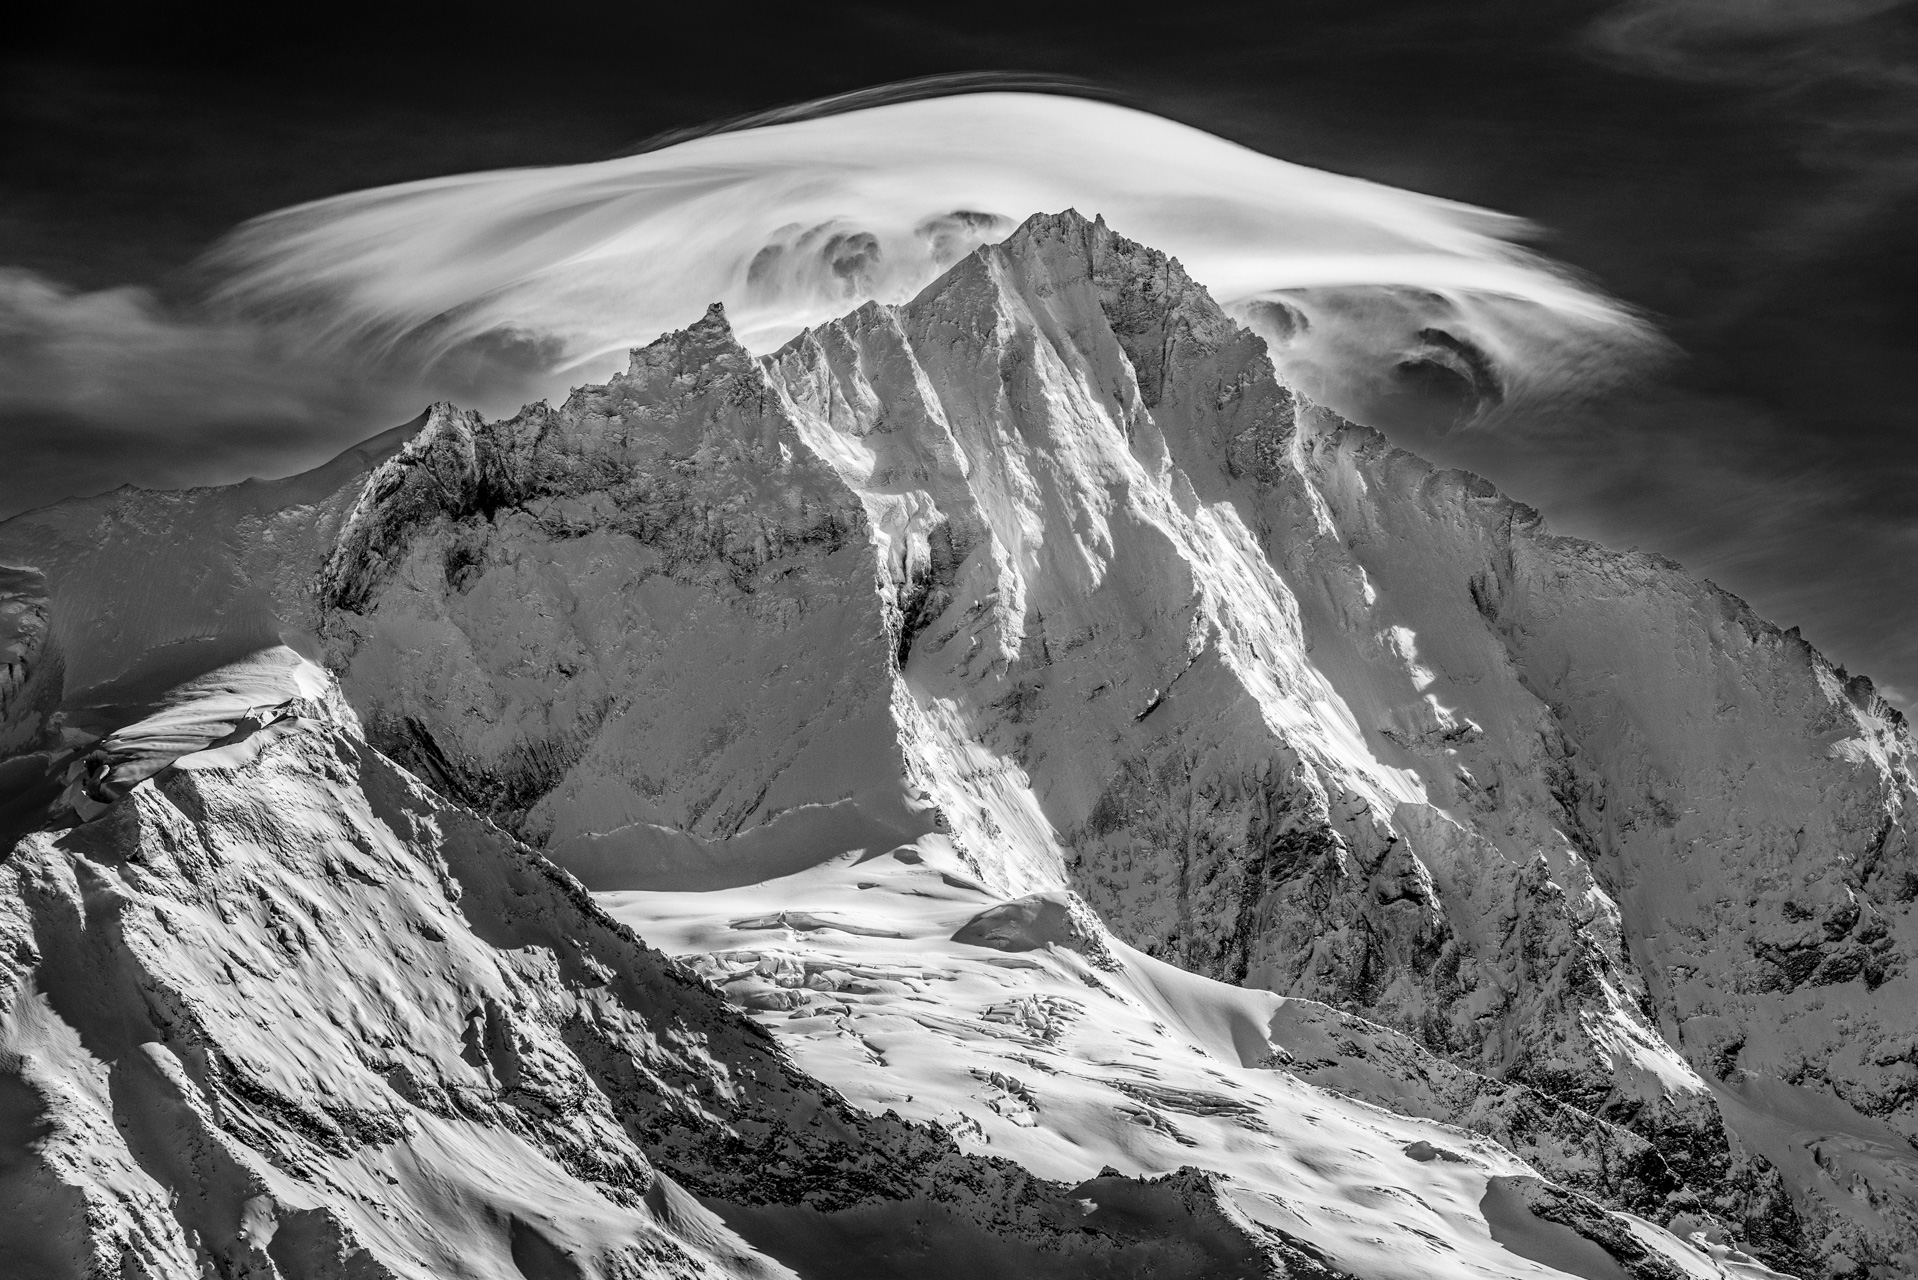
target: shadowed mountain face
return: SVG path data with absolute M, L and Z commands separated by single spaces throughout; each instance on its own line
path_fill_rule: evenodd
M 155 894 L 134 844 L 292 840 L 262 814 L 226 821 L 193 788 L 259 808 L 264 762 L 305 742 L 297 768 L 342 787 L 315 831 L 384 825 L 430 866 L 452 830 L 556 885 L 526 841 L 688 955 L 822 1077 L 852 1093 L 903 1071 L 884 1106 L 1074 1184 L 1109 1142 L 1117 1175 L 1195 1166 L 1170 1226 L 1088 1236 L 1244 1265 L 1394 1274 L 1375 1237 L 1311 1206 L 1338 1178 L 1306 1157 L 1288 1113 L 1314 1084 L 1394 1110 L 1390 1183 L 1432 1212 L 1433 1275 L 1589 1245 L 1631 1275 L 1708 1275 L 1739 1246 L 1797 1273 L 1895 1272 L 1918 1256 L 1914 1153 L 1912 744 L 1899 714 L 1800 640 L 1665 560 L 1562 537 L 1476 476 L 1436 469 L 1300 397 L 1276 377 L 1264 340 L 1233 322 L 1168 258 L 1068 211 L 971 254 L 905 306 L 868 306 L 753 358 L 718 313 L 635 353 L 626 374 L 497 423 L 439 404 L 415 430 L 279 486 L 109 495 L 0 524 L 0 562 L 22 566 L 4 710 L 45 831 L 17 846 L 20 893 Z M 537 999 L 544 1033 L 504 994 L 418 1001 L 441 1043 L 417 1050 L 447 1090 L 465 1061 L 500 1107 L 534 1060 L 615 1116 L 645 1158 L 714 1202 L 746 1199 L 747 1174 L 697 1161 L 698 1125 L 656 1133 L 643 1118 L 683 1105 L 629 1094 L 637 1050 L 585 1041 L 577 987 L 614 960 L 538 902 L 512 907 L 538 937 L 487 924 L 465 888 L 471 946 L 551 952 L 559 986 Z M 311 675 L 214 715 L 203 694 L 112 698 L 194 645 L 249 651 L 284 643 L 270 666 Z M 802 1103 L 774 1098 L 744 1120 L 693 1097 L 736 1097 L 737 1048 L 714 1032 L 683 1102 L 745 1141 Z M 912 1173 L 824 1208 L 913 1201 L 951 1160 L 903 1127 L 858 1138 Z M 1028 1066 L 978 1065 L 957 1093 L 910 1073 L 933 1035 L 962 1057 L 999 1034 L 1017 1026 Z M 966 1192 L 938 1211 L 1028 1244 L 1054 1228 L 985 1210 L 1007 1168 L 965 1163 Z M 840 1231 L 768 1213 L 727 1219 L 799 1270 Z M 1054 1080 L 1126 1062 L 1107 1113 L 1144 1116 L 1120 1143 Z M 371 970 L 276 966 L 258 980 L 298 1008 L 310 983 L 380 991 Z M 1135 1039 L 1063 1068 L 1092 991 Z M 266 1142 L 219 1119 L 224 1078 L 168 1047 L 218 1129 L 280 1169 Z M 868 952 L 923 937 L 922 952 L 962 947 L 945 979 L 888 968 Z M 41 989 L 99 961 L 40 940 Z M 1436 1119 L 1486 1134 L 1468 1158 L 1418 1126 Z M 360 877 L 332 929 L 384 898 Z M 82 1068 L 42 1054 L 34 1089 Z M 836 904 L 791 910 L 771 881 Z M 997 982 L 1004 999 L 970 1011 L 960 995 Z M 954 923 L 917 899 L 969 904 Z

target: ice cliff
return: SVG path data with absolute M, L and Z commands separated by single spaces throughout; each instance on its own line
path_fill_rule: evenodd
M 906 1232 L 874 1206 L 911 1205 L 1031 1274 L 1201 1273 L 1721 1275 L 1898 1275 L 1918 1265 L 1918 1067 L 1912 741 L 1897 713 L 1802 642 L 1667 561 L 1564 538 L 1475 476 L 1439 471 L 1291 392 L 1266 349 L 1164 256 L 1067 212 L 974 252 L 905 306 L 870 305 L 753 358 L 718 312 L 635 353 L 626 374 L 495 423 L 447 405 L 304 478 L 174 494 L 123 491 L 0 524 L 0 745 L 7 747 L 12 1009 L 5 1034 L 16 1141 L 0 1175 L 34 1187 L 33 1212 L 73 1223 L 71 1258 L 143 1257 L 150 1274 L 341 1274 L 362 1254 L 399 1274 L 459 1274 L 443 1244 L 478 1232 L 501 1275 L 803 1273 L 849 1213 Z M 1077 1202 L 1134 1205 L 1122 1229 L 1069 1224 Z M 601 907 L 715 982 L 684 978 Z M 1338 1157 L 1308 1155 L 1307 1128 L 1329 1125 Z

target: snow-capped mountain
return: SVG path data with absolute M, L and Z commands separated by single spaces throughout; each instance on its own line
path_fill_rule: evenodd
M 145 1274 L 374 1275 L 929 1274 L 960 1246 L 1014 1274 L 1671 1275 L 1897 1275 L 1918 1264 L 1918 1066 L 1912 742 L 1898 714 L 1803 643 L 1667 561 L 1564 538 L 1475 476 L 1438 471 L 1287 389 L 1267 349 L 1167 258 L 1068 212 L 976 250 L 905 306 L 870 305 L 753 357 L 719 312 L 634 354 L 627 374 L 496 423 L 449 406 L 289 481 L 68 502 L 0 524 L 0 743 L 7 789 L 8 1183 L 49 1275 L 145 1266 Z

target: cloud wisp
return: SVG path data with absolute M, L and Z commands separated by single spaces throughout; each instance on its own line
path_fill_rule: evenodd
M 1810 180 L 1806 191 L 1778 202 L 1784 211 L 1759 245 L 1768 263 L 1812 261 L 1918 191 L 1918 32 L 1913 25 L 1913 0 L 1630 0 L 1596 19 L 1582 34 L 1583 46 L 1600 60 L 1626 71 L 1718 87 L 1747 110 L 1771 118 L 1793 139 Z
M 415 412 L 420 389 L 407 379 L 384 380 L 339 360 L 316 359 L 304 335 L 241 318 L 221 318 L 173 307 L 141 287 L 77 293 L 32 272 L 0 268 L 0 436 L 7 445 L 7 464 L 0 468 L 0 517 L 56 500 L 133 483 L 165 489 L 298 471 Z

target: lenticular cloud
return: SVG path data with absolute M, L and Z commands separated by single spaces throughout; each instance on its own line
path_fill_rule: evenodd
M 1513 244 L 1526 225 L 1504 215 L 1279 161 L 1184 125 L 1108 103 L 1043 94 L 996 92 L 909 101 L 701 137 L 647 153 L 590 164 L 467 174 L 354 193 L 268 215 L 240 230 L 216 255 L 226 277 L 217 297 L 242 312 L 297 318 L 324 343 L 496 394 L 549 393 L 560 379 L 603 376 L 632 347 L 696 319 L 711 301 L 722 301 L 745 345 L 761 352 L 868 299 L 902 303 L 973 247 L 1002 239 L 1030 214 L 1073 207 L 1175 257 L 1226 306 L 1265 334 L 1294 385 L 1329 403 L 1360 400 L 1385 371 L 1442 371 L 1480 408 L 1599 380 L 1646 336 L 1629 314 Z

